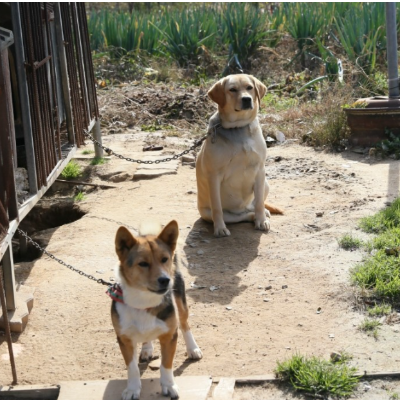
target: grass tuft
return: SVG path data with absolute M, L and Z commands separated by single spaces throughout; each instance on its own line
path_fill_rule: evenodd
M 61 176 L 63 179 L 70 180 L 75 179 L 81 176 L 82 172 L 82 170 L 80 166 L 75 160 L 71 160 L 66 166 L 62 172 L 61 171 Z
M 363 246 L 363 241 L 357 238 L 356 238 L 349 234 L 347 234 L 338 240 L 339 244 L 339 246 L 345 250 L 354 250 L 359 248 Z
M 92 150 L 85 150 L 81 153 L 84 155 L 87 155 L 92 154 L 95 152 Z
M 364 231 L 368 233 L 381 233 L 387 230 L 397 226 L 398 228 L 400 225 L 400 198 L 397 198 L 391 205 L 383 210 L 372 216 L 363 218 L 360 222 L 360 228 Z
M 376 320 L 366 319 L 359 325 L 359 330 L 366 332 L 369 336 L 373 336 L 376 340 L 378 337 L 378 329 L 381 324 L 380 322 Z
M 354 390 L 358 382 L 359 378 L 355 376 L 356 368 L 347 366 L 345 363 L 338 363 L 334 364 L 328 361 L 320 359 L 316 357 L 307 358 L 296 353 L 292 358 L 281 363 L 277 362 L 276 374 L 283 379 L 289 381 L 295 389 L 316 395 L 349 396 Z
M 383 304 L 375 305 L 375 306 L 368 309 L 367 312 L 370 317 L 379 317 L 391 314 L 392 310 L 392 306 L 390 304 L 382 303 Z
M 85 194 L 83 192 L 79 192 L 75 197 L 74 195 L 74 201 L 80 202 L 81 201 L 85 200 Z
M 91 160 L 90 165 L 96 166 L 97 165 L 101 165 L 105 164 L 106 160 L 105 158 L 97 157 L 96 157 Z

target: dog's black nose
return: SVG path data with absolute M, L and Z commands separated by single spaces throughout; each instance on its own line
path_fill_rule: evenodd
M 250 97 L 243 97 L 242 100 L 242 109 L 246 110 L 247 109 L 252 109 L 252 98 Z
M 163 276 L 158 278 L 158 282 L 160 289 L 164 289 L 168 287 L 170 280 L 170 278 Z

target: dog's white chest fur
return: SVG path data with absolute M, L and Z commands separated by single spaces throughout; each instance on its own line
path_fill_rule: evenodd
M 119 317 L 120 326 L 121 330 L 121 334 L 130 337 L 134 343 L 140 343 L 150 341 L 156 339 L 162 334 L 168 332 L 168 328 L 165 322 L 159 319 L 145 310 L 136 309 L 121 303 L 117 303 L 116 306 Z

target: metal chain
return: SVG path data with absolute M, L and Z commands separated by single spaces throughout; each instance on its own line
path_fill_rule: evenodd
M 208 134 L 197 140 L 195 142 L 189 149 L 185 150 L 181 153 L 159 160 L 153 160 L 155 161 L 147 160 L 142 160 L 130 158 L 116 153 L 109 148 L 104 146 L 98 141 L 94 138 L 84 129 L 84 135 L 89 139 L 97 146 L 101 148 L 109 155 L 113 155 L 118 158 L 125 160 L 129 162 L 132 162 L 140 164 L 157 164 L 174 160 L 178 159 L 182 156 L 187 154 L 194 150 L 201 145 L 206 138 L 207 138 Z
M 138 229 L 135 228 L 122 222 L 105 217 L 101 217 L 93 215 L 87 215 L 84 217 L 89 218 L 91 218 L 108 221 L 108 222 L 112 222 L 122 226 L 124 226 L 134 231 L 134 232 L 138 232 Z
M 102 279 L 101 278 L 99 279 L 76 268 L 71 265 L 66 263 L 52 254 L 48 252 L 45 248 L 42 247 L 30 237 L 23 231 L 19 228 L 17 228 L 17 231 L 22 235 L 35 247 L 47 255 L 47 256 L 56 261 L 60 264 L 66 267 L 75 272 L 79 273 L 79 275 L 83 276 L 96 282 L 103 285 L 112 286 L 113 284 Z

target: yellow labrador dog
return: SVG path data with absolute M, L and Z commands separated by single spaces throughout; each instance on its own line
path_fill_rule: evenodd
M 266 94 L 266 88 L 261 82 L 251 75 L 240 74 L 227 76 L 216 83 L 208 92 L 209 97 L 218 104 L 218 111 L 210 119 L 207 138 L 203 144 L 198 156 L 196 164 L 196 170 L 198 193 L 198 207 L 201 217 L 206 220 L 214 223 L 214 236 L 219 237 L 229 236 L 230 233 L 225 224 L 246 221 L 254 221 L 256 229 L 266 231 L 270 229 L 270 211 L 274 213 L 283 213 L 280 209 L 265 203 L 269 188 L 265 175 L 266 145 L 257 116 L 261 98 Z

